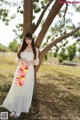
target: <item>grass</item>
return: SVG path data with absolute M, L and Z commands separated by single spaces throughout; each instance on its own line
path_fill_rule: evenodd
M 80 68 L 72 67 L 62 66 L 42 65 L 38 73 L 38 97 L 40 102 L 39 103 L 39 110 L 41 110 L 41 114 L 48 119 L 52 117 L 53 118 L 56 120 L 59 119 L 63 120 L 67 119 L 71 120 L 75 120 L 79 119 L 80 120 Z
M 80 120 L 80 68 L 78 67 L 63 66 L 61 65 L 48 64 L 44 62 L 41 66 L 37 74 L 37 98 L 38 98 L 36 102 L 33 102 L 32 107 L 31 105 L 31 110 L 29 114 L 22 113 L 21 118 L 20 116 L 19 120 Z M 18 63 L 15 63 L 9 64 L 9 61 L 4 63 L 0 59 L 0 83 L 1 89 L 3 94 L 0 95 L 2 95 L 0 101 L 1 104 L 5 97 L 8 92 L 11 85 L 11 82 L 13 79 L 14 74 L 17 67 Z M 1 109 L 0 111 L 8 111 L 5 109 Z M 2 88 L 3 85 L 3 90 Z M 6 84 L 6 88 L 5 86 Z M 10 120 L 10 118 L 8 119 Z

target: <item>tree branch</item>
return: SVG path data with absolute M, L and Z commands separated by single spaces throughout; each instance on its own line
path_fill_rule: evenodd
M 78 7 L 77 8 L 75 4 L 72 5 L 76 8 L 76 9 L 79 13 L 80 12 L 80 8 L 79 10 Z
M 65 9 L 63 19 L 64 17 L 64 25 L 65 23 L 65 19 L 66 13 L 68 9 L 68 4 L 66 4 L 66 8 Z
M 56 0 L 56 1 L 53 5 L 51 9 L 45 22 L 43 25 L 42 30 L 40 32 L 35 44 L 39 47 L 40 47 L 40 46 L 47 31 L 52 22 L 56 16 L 59 12 L 61 8 L 66 0 L 61 0 L 64 2 L 61 4 L 60 5 L 59 0 Z
M 50 2 L 46 5 L 39 18 L 35 26 L 35 31 L 36 29 L 39 25 L 46 11 L 49 6 L 53 1 L 54 0 L 50 0 Z
M 64 38 L 66 41 L 66 37 L 67 39 L 70 35 L 71 36 L 79 30 L 80 30 L 80 25 L 79 27 L 68 33 L 63 35 L 60 37 L 56 39 L 48 45 L 41 51 L 40 56 L 40 63 L 36 69 L 36 72 L 38 70 L 41 64 L 43 59 L 49 50 L 58 43 L 62 41 Z

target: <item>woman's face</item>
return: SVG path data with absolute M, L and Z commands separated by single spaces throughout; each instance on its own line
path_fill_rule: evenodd
M 27 38 L 26 36 L 25 40 L 28 45 L 31 45 L 32 41 L 32 39 L 31 38 Z

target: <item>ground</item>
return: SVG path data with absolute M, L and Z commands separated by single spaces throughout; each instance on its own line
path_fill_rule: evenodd
M 54 64 L 53 60 L 52 63 L 49 64 L 49 62 L 43 62 L 37 74 L 37 101 L 33 102 L 32 103 L 30 111 L 30 113 L 22 113 L 20 118 L 17 119 L 20 120 L 80 120 L 80 67 L 77 66 L 77 67 L 66 66 Z M 18 64 L 18 63 L 11 61 L 11 59 L 7 58 L 6 60 L 0 57 L 0 105 L 8 93 L 11 84 L 12 78 L 13 80 L 14 73 Z M 1 107 L 0 112 L 7 111 L 6 109 L 2 108 Z M 9 120 L 12 120 L 10 117 Z

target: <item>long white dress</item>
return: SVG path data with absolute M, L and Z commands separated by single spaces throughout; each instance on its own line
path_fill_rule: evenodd
M 3 102 L 3 103 L 0 107 L 4 107 L 8 109 L 8 110 L 12 112 L 12 111 L 16 111 L 19 116 L 21 113 L 21 112 L 25 112 L 25 113 L 29 112 L 30 107 L 31 105 L 33 93 L 34 85 L 34 65 L 32 64 L 30 65 L 28 71 L 26 75 L 26 79 L 23 86 L 17 86 L 19 85 L 15 84 L 16 76 L 19 70 L 20 64 L 21 63 L 19 63 L 15 72 L 14 77 L 12 83 L 12 84 L 8 93 L 7 96 Z M 20 56 L 22 57 L 20 58 L 24 58 L 28 60 L 33 60 L 34 56 L 33 51 L 23 51 L 25 52 L 21 52 Z M 35 61 L 35 65 L 38 65 L 39 64 L 39 60 L 38 57 Z

